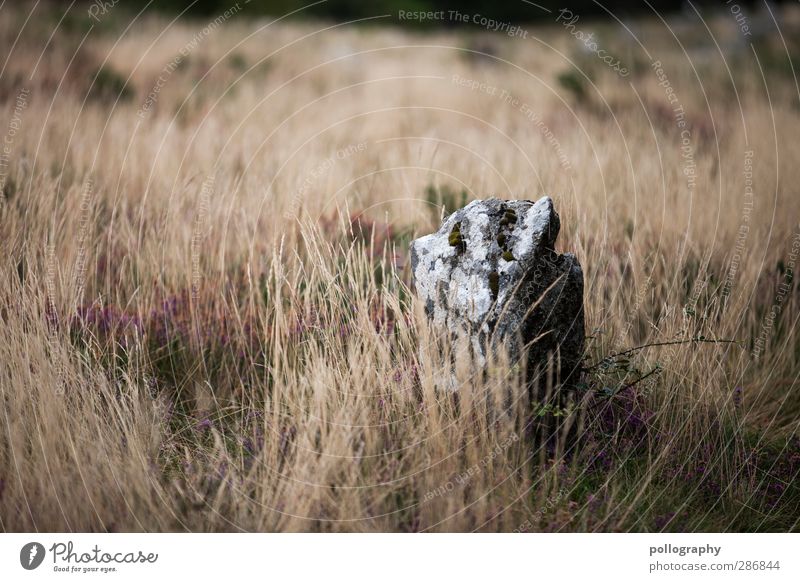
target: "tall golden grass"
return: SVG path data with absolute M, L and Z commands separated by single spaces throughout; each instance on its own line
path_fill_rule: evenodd
M 398 27 L 231 19 L 203 32 L 208 22 L 127 13 L 118 5 L 97 24 L 79 8 L 5 4 L 0 10 L 0 39 L 9 48 L 0 79 L 7 162 L 3 169 L 0 270 L 0 527 L 6 531 L 521 531 L 796 530 L 799 512 L 798 289 L 792 278 L 800 237 L 800 158 L 797 78 L 798 12 L 784 9 L 750 48 L 725 12 L 710 17 L 644 18 L 627 31 L 614 21 L 579 23 L 632 71 L 621 78 L 555 22 L 530 27 L 527 40 L 471 30 L 421 33 Z M 458 362 L 459 393 L 437 389 L 450 372 L 449 341 L 429 326 L 412 291 L 406 245 L 437 227 L 442 213 L 476 197 L 535 198 L 551 195 L 561 216 L 560 250 L 576 253 L 585 269 L 588 372 L 568 409 L 536 407 L 515 366 L 499 357 L 479 376 Z M 540 426 L 554 421 L 562 427 L 549 440 Z M 608 357 L 643 344 L 658 344 L 618 358 Z

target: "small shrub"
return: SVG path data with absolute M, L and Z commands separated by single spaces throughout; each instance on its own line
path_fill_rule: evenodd
M 230 67 L 234 70 L 238 72 L 242 72 L 246 71 L 249 67 L 247 60 L 244 56 L 239 53 L 235 53 L 230 57 L 229 62 Z
M 582 74 L 574 70 L 570 70 L 561 73 L 557 76 L 557 80 L 560 86 L 572 95 L 577 101 L 582 102 L 586 100 L 588 96 L 585 84 L 586 80 Z
M 104 100 L 114 100 L 127 101 L 133 96 L 133 92 L 127 84 L 126 79 L 113 69 L 105 67 L 101 67 L 94 75 L 90 91 L 90 97 L 95 99 Z

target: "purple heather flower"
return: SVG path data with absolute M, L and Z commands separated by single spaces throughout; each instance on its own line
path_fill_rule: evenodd
M 674 512 L 670 512 L 660 516 L 655 517 L 655 529 L 661 530 L 674 518 L 675 514 Z
M 252 455 L 255 451 L 255 449 L 252 441 L 249 437 L 245 437 L 242 442 L 243 449 L 249 454 Z
M 778 481 L 773 481 L 768 485 L 768 489 L 776 493 L 780 494 L 784 491 L 786 486 L 785 484 Z

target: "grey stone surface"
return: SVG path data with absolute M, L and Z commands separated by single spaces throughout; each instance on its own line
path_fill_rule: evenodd
M 583 273 L 577 258 L 570 253 L 558 254 L 553 247 L 560 228 L 560 221 L 549 196 L 534 202 L 523 200 L 505 201 L 498 199 L 476 200 L 445 218 L 437 232 L 414 240 L 411 244 L 411 261 L 416 291 L 424 302 L 426 312 L 435 325 L 457 337 L 465 337 L 469 342 L 474 363 L 484 367 L 488 349 L 504 346 L 515 359 L 526 354 L 529 374 L 540 372 L 554 353 L 561 381 L 573 380 L 580 365 L 584 346 Z

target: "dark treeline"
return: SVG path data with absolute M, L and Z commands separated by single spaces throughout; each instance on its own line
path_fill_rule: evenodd
M 475 14 L 510 23 L 521 23 L 550 18 L 562 8 L 567 8 L 583 17 L 607 17 L 609 11 L 619 18 L 650 14 L 655 10 L 662 14 L 679 11 L 686 5 L 685 0 L 649 0 L 650 5 L 642 0 L 632 1 L 607 0 L 598 3 L 593 0 L 537 0 L 535 4 L 519 0 L 490 1 L 484 0 L 326 0 L 297 12 L 297 18 L 310 17 L 323 18 L 341 21 L 350 20 L 385 14 L 391 15 L 396 22 L 399 11 L 442 11 L 457 10 L 462 13 Z M 154 9 L 172 12 L 181 12 L 188 7 L 185 14 L 208 15 L 221 13 L 236 4 L 237 0 L 153 0 Z M 251 0 L 246 5 L 244 0 L 238 0 L 243 14 L 280 16 L 312 4 L 315 0 Z M 437 20 L 426 19 L 421 22 L 412 20 L 403 20 L 403 25 L 442 26 L 451 26 L 458 23 L 446 18 Z M 724 6 L 726 0 L 693 0 L 694 6 Z M 751 7 L 753 2 L 745 0 L 732 0 L 743 7 Z M 551 14 L 539 7 L 551 10 Z

